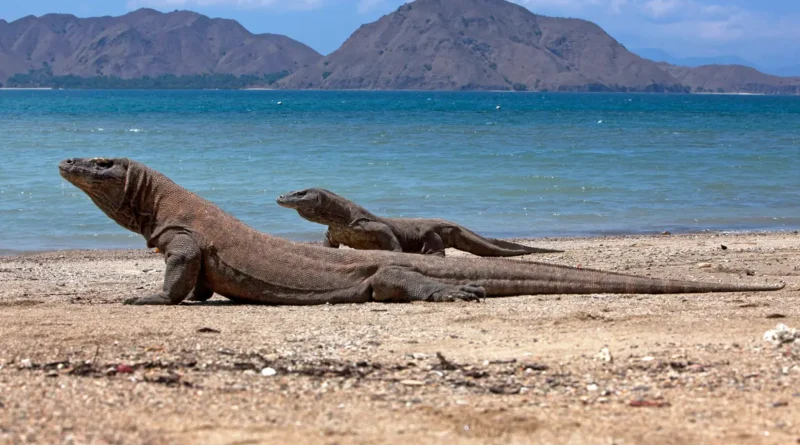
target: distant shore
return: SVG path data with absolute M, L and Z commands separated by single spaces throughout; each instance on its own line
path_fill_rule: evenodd
M 0 90 L 53 90 L 56 88 L 50 87 L 0 87 Z
M 215 88 L 110 88 L 69 88 L 43 87 L 0 87 L 0 91 L 4 90 L 11 91 L 45 91 L 54 90 L 87 91 L 107 90 L 114 91 L 131 91 L 135 90 L 156 91 L 189 91 L 193 90 L 202 91 L 273 91 L 277 92 L 296 91 L 305 91 L 354 92 L 420 92 L 443 93 L 462 93 L 466 92 L 489 93 L 555 94 L 563 93 L 568 94 L 668 94 L 739 96 L 799 96 L 795 94 L 776 94 L 741 92 L 712 92 L 708 91 L 700 92 L 636 92 L 614 91 L 591 92 L 573 91 L 537 91 L 533 90 L 527 91 L 503 90 L 470 90 L 466 91 L 456 90 L 396 90 L 374 89 L 315 89 L 289 90 L 267 87 L 249 87 L 225 89 Z

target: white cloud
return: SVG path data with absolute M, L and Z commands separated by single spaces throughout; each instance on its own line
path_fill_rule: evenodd
M 326 0 L 129 0 L 127 5 L 129 9 L 136 9 L 142 7 L 165 7 L 169 8 L 180 7 L 207 6 L 227 6 L 245 9 L 264 9 L 268 8 L 286 10 L 306 10 L 315 9 L 323 6 Z
M 631 48 L 660 48 L 678 56 L 702 56 L 735 54 L 755 62 L 789 64 L 799 56 L 800 52 L 791 42 L 800 41 L 800 8 L 781 13 L 773 7 L 765 7 L 752 3 L 746 6 L 735 6 L 724 0 L 511 0 L 539 14 L 578 17 L 595 22 Z
M 683 9 L 685 9 L 685 2 L 682 0 L 649 0 L 641 6 L 642 10 L 647 14 L 655 18 L 661 18 L 679 12 Z
M 385 0 L 360 0 L 357 6 L 357 10 L 360 14 L 364 14 L 369 12 L 373 10 L 384 3 L 385 3 Z
M 542 11 L 577 11 L 589 6 L 594 6 L 608 2 L 608 0 L 509 0 L 526 7 L 535 13 Z
M 629 2 L 629 0 L 612 0 L 611 3 L 610 7 L 613 14 L 620 14 L 622 11 L 623 7 L 625 7 Z

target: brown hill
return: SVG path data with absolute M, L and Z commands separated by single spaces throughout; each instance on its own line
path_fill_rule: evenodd
M 377 89 L 406 89 L 549 90 L 553 91 L 614 90 L 653 91 L 680 88 L 676 79 L 653 62 L 639 57 L 627 50 L 595 24 L 582 20 L 539 16 L 520 6 L 503 0 L 419 0 L 402 6 L 395 12 L 360 28 L 336 51 L 308 68 L 299 71 L 278 83 L 284 88 Z
M 54 75 L 101 76 L 115 76 L 128 79 L 146 76 L 154 77 L 165 74 L 184 75 L 212 73 L 265 75 L 286 70 L 292 72 L 318 60 L 322 56 L 305 45 L 282 35 L 263 34 L 253 35 L 234 20 L 214 19 L 192 12 L 182 11 L 164 14 L 150 9 L 141 9 L 119 17 L 78 18 L 72 15 L 50 14 L 40 17 L 28 16 L 10 23 L 0 20 L 0 82 L 11 75 L 49 66 Z
M 417 0 L 372 23 L 360 27 L 338 50 L 324 58 L 312 49 L 285 36 L 266 34 L 253 35 L 234 20 L 214 19 L 186 10 L 164 14 L 150 9 L 141 9 L 119 17 L 77 18 L 71 15 L 49 14 L 41 17 L 29 16 L 10 23 L 0 19 L 0 84 L 13 74 L 37 70 L 57 75 L 110 76 L 133 80 L 144 76 L 209 74 L 262 75 L 292 72 L 277 84 L 281 88 L 491 90 L 739 92 L 777 94 L 800 94 L 800 77 L 787 78 L 768 75 L 751 68 L 737 65 L 711 65 L 691 68 L 658 63 L 634 55 L 595 24 L 582 20 L 540 16 L 506 0 Z
M 693 68 L 664 64 L 660 64 L 663 69 L 678 79 L 681 83 L 690 87 L 695 92 L 742 92 L 764 94 L 800 94 L 800 77 L 782 77 L 765 74 L 751 67 L 739 65 L 707 65 Z

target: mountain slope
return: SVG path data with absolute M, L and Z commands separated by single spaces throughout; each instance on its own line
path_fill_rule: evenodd
M 336 51 L 315 64 L 298 72 L 278 83 L 282 88 L 381 89 L 501 89 L 568 91 L 583 90 L 625 90 L 646 91 L 671 89 L 679 82 L 653 62 L 632 54 L 595 24 L 583 20 L 554 18 L 539 16 L 518 5 L 502 0 L 418 0 L 402 6 L 395 12 L 360 28 Z
M 190 11 L 178 11 L 165 14 L 149 9 L 141 9 L 119 17 L 78 18 L 72 15 L 50 14 L 40 17 L 28 16 L 10 23 L 0 20 L 0 82 L 13 74 L 48 67 L 54 75 L 99 76 L 115 76 L 127 79 L 168 74 L 182 75 L 223 73 L 228 74 L 255 74 L 260 75 L 284 71 L 294 71 L 322 57 L 308 46 L 284 36 L 267 34 L 254 35 L 233 20 L 213 19 Z
M 761 94 L 800 94 L 800 77 L 782 77 L 765 74 L 753 68 L 740 65 L 706 65 L 693 68 L 664 64 L 660 64 L 663 69 L 678 79 L 683 84 L 691 87 L 692 91 L 699 92 L 741 92 Z
M 707 65 L 742 65 L 759 69 L 756 64 L 737 56 L 731 55 L 712 56 L 702 57 L 676 57 L 665 51 L 654 48 L 641 48 L 632 50 L 633 52 L 641 57 L 657 62 L 664 62 L 673 65 L 691 67 L 695 67 Z

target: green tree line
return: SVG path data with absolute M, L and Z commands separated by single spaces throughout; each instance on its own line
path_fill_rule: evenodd
M 52 88 L 75 89 L 238 89 L 250 87 L 264 87 L 272 85 L 278 80 L 290 74 L 287 70 L 261 76 L 255 75 L 244 75 L 238 76 L 231 74 L 164 75 L 153 77 L 145 76 L 140 78 L 126 79 L 113 76 L 100 76 L 84 77 L 72 75 L 54 75 L 48 66 L 40 69 L 31 70 L 26 74 L 15 74 L 8 79 L 5 86 L 12 88 Z

